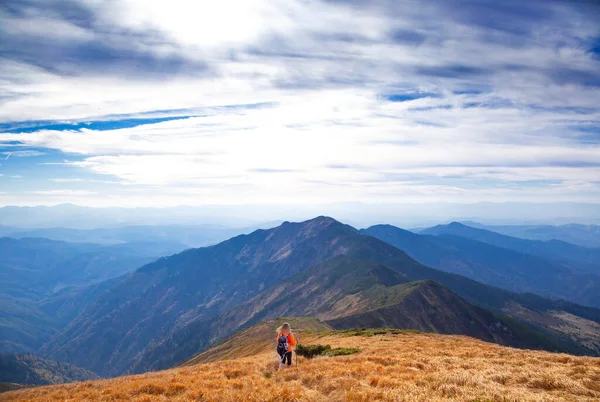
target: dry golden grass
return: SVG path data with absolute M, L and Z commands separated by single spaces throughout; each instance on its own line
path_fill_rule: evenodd
M 465 337 L 424 334 L 379 335 L 371 337 L 320 334 L 301 334 L 303 343 L 329 344 L 333 347 L 356 347 L 362 349 L 360 354 L 330 358 L 299 359 L 299 366 L 278 372 L 276 357 L 270 347 L 251 357 L 179 368 L 143 375 L 15 391 L 0 395 L 0 400 L 7 401 L 272 401 L 467 401 L 475 402 L 542 401 L 600 401 L 600 359 L 507 348 Z

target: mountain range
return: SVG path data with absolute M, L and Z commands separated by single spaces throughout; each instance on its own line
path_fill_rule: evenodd
M 417 234 L 389 225 L 377 225 L 361 231 L 388 243 L 408 253 L 411 257 L 424 264 L 444 271 L 459 274 L 487 284 L 518 292 L 530 292 L 554 299 L 563 299 L 594 307 L 600 307 L 600 259 L 596 261 L 600 249 L 589 249 L 557 241 L 547 242 L 518 239 L 454 223 L 449 225 L 435 227 Z M 573 252 L 573 259 L 567 261 L 569 247 Z M 552 249 L 555 242 L 564 247 Z
M 447 225 L 440 225 L 421 231 L 420 234 L 433 235 L 451 235 L 458 236 L 478 241 L 519 252 L 536 256 L 551 260 L 560 261 L 571 265 L 574 269 L 593 272 L 594 273 L 600 273 L 600 243 L 596 248 L 579 246 L 560 240 L 532 240 L 519 238 L 505 235 L 488 230 L 479 228 L 475 228 L 455 222 Z
M 461 222 L 466 225 L 475 228 L 484 229 L 506 235 L 525 239 L 549 241 L 550 240 L 559 240 L 580 246 L 596 248 L 600 247 L 600 226 L 591 224 L 575 224 L 573 223 L 561 225 L 486 225 L 476 222 Z
M 67 361 L 105 376 L 111 376 L 170 367 L 190 357 L 240 329 L 262 320 L 286 314 L 319 317 L 335 329 L 378 325 L 475 336 L 487 340 L 509 345 L 595 355 L 600 354 L 600 310 L 558 300 L 554 301 L 532 294 L 517 293 L 484 284 L 463 276 L 427 267 L 394 246 L 324 216 L 299 223 L 286 222 L 275 228 L 238 236 L 213 246 L 189 250 L 145 265 L 102 294 L 81 314 L 39 350 L 43 356 L 56 360 Z

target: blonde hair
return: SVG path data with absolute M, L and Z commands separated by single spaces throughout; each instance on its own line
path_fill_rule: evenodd
M 278 334 L 281 334 L 285 330 L 290 333 L 292 332 L 289 323 L 285 322 L 284 324 L 279 327 L 278 326 L 277 330 L 276 330 Z

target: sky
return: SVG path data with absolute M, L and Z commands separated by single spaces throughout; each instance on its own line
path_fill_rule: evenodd
M 0 2 L 0 205 L 53 205 L 65 203 L 93 206 L 258 205 L 307 205 L 323 203 L 534 202 L 600 202 L 600 8 L 595 1 L 485 1 L 249 0 L 208 2 L 173 0 L 4 0 Z

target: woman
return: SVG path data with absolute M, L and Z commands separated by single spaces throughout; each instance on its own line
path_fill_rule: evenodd
M 292 355 L 293 347 L 297 345 L 297 341 L 292 333 L 290 325 L 287 323 L 285 323 L 277 329 L 277 351 L 281 358 L 280 363 L 280 368 L 282 368 L 287 362 L 287 366 L 291 366 L 292 362 Z

